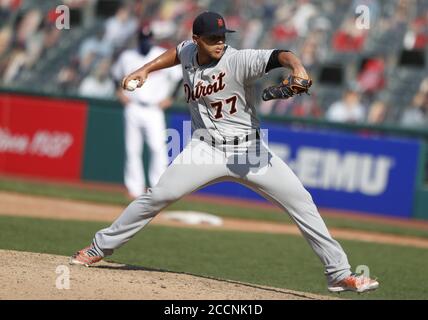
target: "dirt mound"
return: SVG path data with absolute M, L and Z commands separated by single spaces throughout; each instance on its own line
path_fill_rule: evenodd
M 205 299 L 210 300 L 225 299 L 250 300 L 267 299 L 271 300 L 302 299 L 333 299 L 328 297 L 283 289 L 273 288 L 191 275 L 171 272 L 150 270 L 138 267 L 101 261 L 97 266 L 89 268 L 68 265 L 68 257 L 53 255 L 23 252 L 0 250 L 0 260 L 2 264 L 0 271 L 0 300 L 7 299 L 43 299 L 54 300 L 77 299 L 100 299 L 175 300 L 190 299 L 194 300 Z

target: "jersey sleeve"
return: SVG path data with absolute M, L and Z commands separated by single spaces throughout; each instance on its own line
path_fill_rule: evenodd
M 192 40 L 187 40 L 178 44 L 176 48 L 177 50 L 177 55 L 181 63 L 182 61 L 183 63 L 183 58 L 189 51 L 194 49 L 195 45 Z
M 245 83 L 253 81 L 265 75 L 265 71 L 270 57 L 274 50 L 265 50 L 246 49 L 242 50 L 239 50 L 235 56 L 235 58 L 231 60 L 231 63 L 235 64 L 232 68 L 235 72 L 236 76 L 241 83 Z
M 169 74 L 169 79 L 173 82 L 175 83 L 180 81 L 183 77 L 183 73 L 181 68 L 179 67 L 181 66 L 175 66 L 171 68 L 169 68 L 167 69 Z

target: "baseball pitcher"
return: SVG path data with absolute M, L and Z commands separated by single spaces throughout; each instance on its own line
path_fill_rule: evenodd
M 162 210 L 182 197 L 207 185 L 222 181 L 235 181 L 255 191 L 280 207 L 290 215 L 324 266 L 330 292 L 352 291 L 361 292 L 376 289 L 379 285 L 378 281 L 351 272 L 347 257 L 339 243 L 332 238 L 310 195 L 289 167 L 271 151 L 261 135 L 259 121 L 256 111 L 253 82 L 274 68 L 283 67 L 291 70 L 291 74 L 279 85 L 265 89 L 262 96 L 264 100 L 289 98 L 296 94 L 307 93 L 312 82 L 298 58 L 291 52 L 284 50 L 237 50 L 225 44 L 225 34 L 232 31 L 227 29 L 222 15 L 211 12 L 204 12 L 194 19 L 192 40 L 183 42 L 143 66 L 123 79 L 122 87 L 132 89 L 129 84 L 136 81 L 141 88 L 152 72 L 182 64 L 185 97 L 190 109 L 192 125 L 192 139 L 162 175 L 157 185 L 131 203 L 110 227 L 97 232 L 90 246 L 75 253 L 69 263 L 91 266 L 123 245 L 145 226 Z

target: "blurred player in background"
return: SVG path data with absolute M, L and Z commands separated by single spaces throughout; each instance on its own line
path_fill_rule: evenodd
M 171 97 L 182 77 L 181 67 L 176 67 L 159 71 L 153 74 L 142 90 L 137 90 L 133 92 L 125 91 L 119 85 L 122 78 L 141 66 L 147 63 L 163 53 L 166 50 L 153 44 L 153 34 L 149 27 L 144 27 L 139 31 L 138 40 L 138 48 L 126 50 L 122 53 L 112 68 L 112 75 L 118 84 L 117 95 L 119 99 L 124 106 L 125 150 L 126 157 L 124 171 L 124 182 L 130 198 L 136 198 L 145 192 L 146 186 L 142 155 L 144 140 L 147 144 L 151 155 L 148 180 L 151 186 L 155 186 L 161 175 L 167 167 L 168 163 L 166 145 L 166 130 L 165 119 L 163 110 L 169 107 L 173 101 Z

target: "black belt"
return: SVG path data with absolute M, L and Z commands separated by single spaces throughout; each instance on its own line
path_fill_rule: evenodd
M 211 141 L 211 145 L 214 146 L 218 145 L 219 143 L 223 145 L 239 145 L 241 141 L 242 142 L 246 141 L 246 142 L 250 140 L 250 138 L 254 137 L 254 133 L 250 133 L 243 138 L 236 136 L 231 140 L 227 140 L 224 138 L 223 137 L 223 141 L 216 141 L 212 136 Z M 260 133 L 258 129 L 255 133 L 255 136 L 256 140 L 260 140 Z M 205 141 L 205 139 L 202 135 L 199 139 L 202 141 Z

